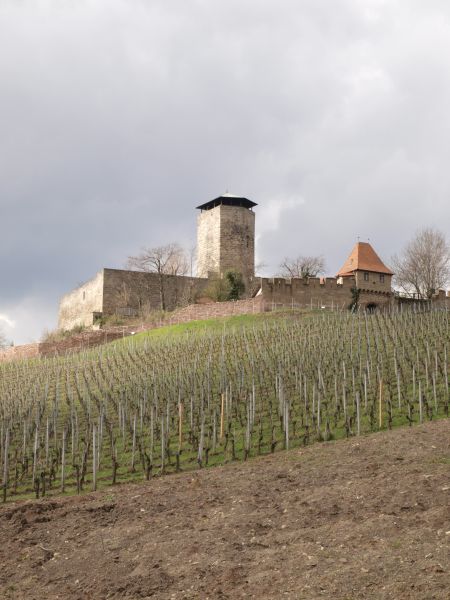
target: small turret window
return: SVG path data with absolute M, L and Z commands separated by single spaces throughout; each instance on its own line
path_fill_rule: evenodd
M 384 283 L 384 278 L 385 280 L 384 274 L 380 274 L 380 283 Z
M 370 273 L 366 272 L 364 274 L 364 281 L 369 281 L 369 274 Z

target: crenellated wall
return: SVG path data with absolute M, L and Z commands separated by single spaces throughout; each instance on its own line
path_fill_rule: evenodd
M 336 278 L 261 278 L 261 292 L 266 303 L 282 304 L 288 306 L 293 304 L 302 307 L 306 307 L 310 306 L 315 307 L 320 306 L 345 308 L 352 302 L 352 294 L 351 290 L 355 285 L 355 278 L 344 278 L 340 284 Z

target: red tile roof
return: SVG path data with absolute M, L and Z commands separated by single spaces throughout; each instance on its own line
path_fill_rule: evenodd
M 358 242 L 355 246 L 341 269 L 337 275 L 337 277 L 341 277 L 350 275 L 357 271 L 366 271 L 390 275 L 394 275 L 384 264 L 369 243 L 362 242 Z

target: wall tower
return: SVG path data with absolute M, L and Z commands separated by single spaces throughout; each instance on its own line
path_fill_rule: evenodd
M 252 208 L 257 204 L 248 199 L 227 193 L 197 207 L 202 212 L 198 215 L 197 236 L 197 277 L 208 277 L 212 275 L 222 276 L 227 270 L 235 270 L 241 273 L 247 285 L 254 275 L 255 249 L 255 215 Z

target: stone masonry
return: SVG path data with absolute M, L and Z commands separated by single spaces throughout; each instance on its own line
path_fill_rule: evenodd
M 255 237 L 255 215 L 253 211 L 243 206 L 231 206 L 222 204 L 201 212 L 198 216 L 197 239 L 197 250 L 198 254 L 197 267 L 197 273 L 199 277 L 208 277 L 214 275 L 223 276 L 227 270 L 235 270 L 242 273 L 244 280 L 248 283 L 254 275 Z
M 116 314 L 122 316 L 136 316 L 142 312 L 161 309 L 160 282 L 158 274 L 115 269 L 103 269 L 91 280 L 63 297 L 60 303 L 58 329 L 70 330 L 77 326 L 90 327 L 94 325 L 97 318 Z M 195 302 L 196 297 L 202 294 L 208 283 L 207 279 L 168 275 L 164 275 L 162 283 L 166 310 L 171 311 L 178 307 Z
M 360 290 L 359 307 L 372 309 L 384 307 L 407 301 L 395 297 L 391 287 L 392 272 L 384 265 L 369 243 L 361 242 L 356 244 L 337 277 L 331 278 L 257 278 L 254 274 L 255 246 L 255 215 L 252 208 L 257 205 L 249 199 L 227 193 L 198 207 L 201 211 L 198 216 L 197 235 L 197 277 L 164 275 L 163 290 L 165 310 L 169 311 L 192 304 L 205 293 L 210 283 L 210 278 L 223 277 L 227 270 L 234 270 L 242 273 L 246 288 L 245 298 L 255 298 L 264 302 L 266 306 L 347 308 L 352 302 L 355 287 Z M 100 316 L 117 315 L 135 317 L 144 313 L 161 309 L 160 279 L 158 274 L 114 269 L 103 269 L 94 278 L 63 297 L 60 304 L 58 328 L 68 330 L 78 326 L 92 327 Z M 432 301 L 440 306 L 450 306 L 450 297 L 441 291 Z M 203 308 L 206 314 L 212 308 Z

